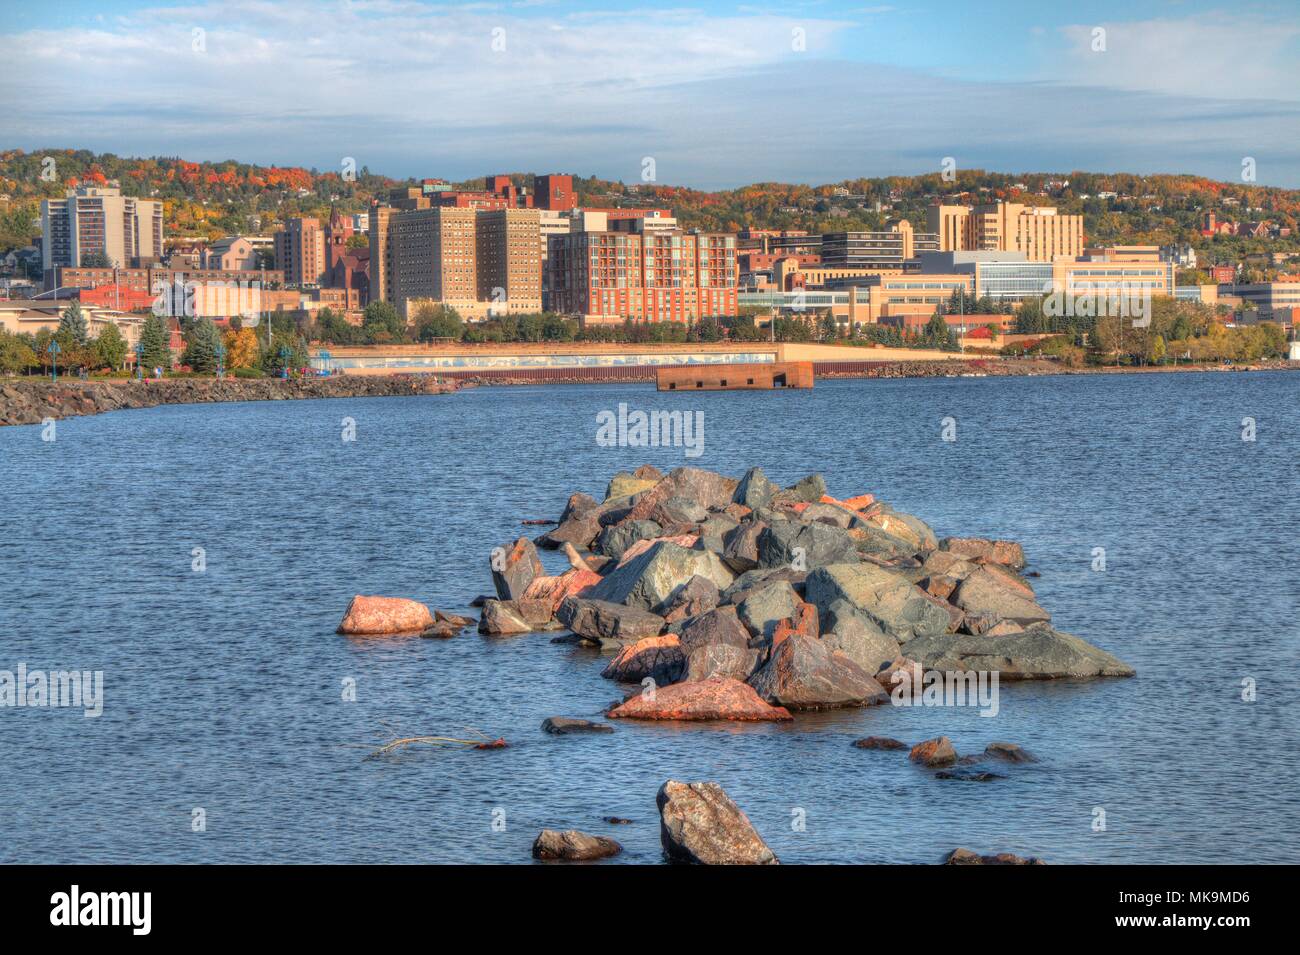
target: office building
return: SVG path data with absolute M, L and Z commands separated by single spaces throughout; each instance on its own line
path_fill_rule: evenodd
M 40 209 L 43 238 L 42 260 L 45 273 L 50 277 L 58 267 L 105 266 L 118 268 L 145 267 L 161 261 L 164 247 L 162 202 L 122 196 L 116 182 L 104 186 L 82 185 L 68 191 L 63 199 L 42 199 Z
M 927 232 L 937 236 L 939 251 L 972 251 L 1023 252 L 1028 260 L 1049 262 L 1058 257 L 1077 257 L 1084 252 L 1083 216 L 1058 214 L 1054 207 L 1036 207 L 1013 203 L 995 203 L 971 207 L 938 204 L 931 207 L 927 214 Z

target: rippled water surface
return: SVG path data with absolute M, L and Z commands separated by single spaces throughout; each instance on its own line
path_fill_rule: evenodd
M 1036 854 L 1054 862 L 1299 862 L 1300 790 L 1296 789 L 1300 503 L 1300 374 L 1263 373 L 826 382 L 805 393 L 658 394 L 648 385 L 476 389 L 450 396 L 165 407 L 61 421 L 52 443 L 35 427 L 1 428 L 0 668 L 103 670 L 106 708 L 98 720 L 71 709 L 0 709 L 0 861 L 524 862 L 540 827 L 578 828 L 619 838 L 626 863 L 659 861 L 655 791 L 666 778 L 719 780 L 785 862 L 933 862 L 954 847 Z M 451 611 L 488 589 L 487 552 L 521 533 L 520 519 L 556 516 L 574 489 L 600 495 L 610 474 L 648 461 L 666 469 L 686 462 L 736 475 L 755 463 L 784 484 L 818 470 L 838 497 L 870 491 L 948 534 L 1008 535 L 1023 541 L 1054 620 L 1137 667 L 1136 679 L 1004 685 L 996 719 L 965 709 L 879 707 L 806 716 L 781 726 L 619 724 L 613 735 L 555 738 L 539 731 L 547 715 L 596 717 L 617 694 L 594 651 L 552 644 L 549 636 L 351 641 L 333 632 L 350 597 L 359 592 L 410 596 Z M 945 733 L 964 754 L 999 739 L 1019 742 L 1043 758 L 990 784 L 938 780 L 899 754 L 855 750 L 849 742 L 868 733 L 917 740 Z M 619 404 L 704 411 L 705 454 L 687 462 L 679 449 L 598 448 L 595 415 Z M 382 760 L 363 757 L 393 735 L 464 734 L 467 725 L 511 741 L 504 751 L 414 748 Z M 957 418 L 957 442 L 940 441 L 940 418 Z M 1258 441 L 1240 440 L 1245 416 L 1257 420 Z M 356 419 L 357 441 L 339 440 L 344 417 Z M 1241 701 L 1243 678 L 1256 680 L 1257 701 Z M 207 571 L 192 572 L 193 548 L 205 548 Z M 1106 548 L 1106 572 L 1091 570 L 1095 547 Z M 206 832 L 191 831 L 194 808 L 206 811 Z M 355 679 L 357 702 L 342 701 L 346 679 Z

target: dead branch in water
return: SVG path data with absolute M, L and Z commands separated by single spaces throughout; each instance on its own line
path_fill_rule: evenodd
M 369 754 L 364 758 L 369 759 L 384 756 L 411 745 L 420 744 L 439 746 L 457 746 L 484 749 L 504 748 L 508 745 L 503 738 L 494 739 L 481 731 L 471 727 L 464 727 L 465 731 L 479 735 L 480 739 L 467 739 L 445 736 L 409 736 L 391 740 Z

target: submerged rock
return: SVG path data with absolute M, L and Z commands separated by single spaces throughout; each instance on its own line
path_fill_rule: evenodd
M 556 860 L 587 861 L 616 855 L 622 851 L 622 846 L 614 840 L 606 837 L 595 836 L 575 830 L 559 831 L 545 828 L 537 837 L 532 848 L 532 857 L 543 860 Z
M 935 777 L 939 779 L 950 780 L 984 782 L 988 782 L 1007 778 L 1005 776 L 989 771 L 965 768 L 959 768 L 937 772 Z
M 614 728 L 607 724 L 581 719 L 555 716 L 546 718 L 542 724 L 542 730 L 553 735 L 587 734 L 594 733 L 601 734 L 614 732 Z
M 942 736 L 916 744 L 909 753 L 909 760 L 928 767 L 940 767 L 954 765 L 957 760 L 957 754 L 948 737 Z
M 409 633 L 419 633 L 432 626 L 435 620 L 428 607 L 420 602 L 404 598 L 356 595 L 352 599 L 337 629 L 337 633 L 349 635 L 383 635 Z
M 871 736 L 856 740 L 852 744 L 855 748 L 879 750 L 900 750 L 909 748 L 906 743 L 892 738 L 875 736 Z
M 671 862 L 713 865 L 741 864 L 758 865 L 777 864 L 777 858 L 756 831 L 746 815 L 716 783 L 684 783 L 669 779 L 660 789 L 656 798 L 661 818 L 661 842 L 665 857 Z
M 1031 763 L 1038 762 L 1037 758 L 1017 744 L 1002 742 L 992 742 L 984 749 L 984 757 L 996 759 L 1011 763 Z
M 944 860 L 944 864 L 951 865 L 1042 865 L 1046 864 L 1043 860 L 1036 857 L 1022 857 L 1009 853 L 1001 853 L 994 855 L 980 855 L 968 849 L 959 848 L 952 851 Z

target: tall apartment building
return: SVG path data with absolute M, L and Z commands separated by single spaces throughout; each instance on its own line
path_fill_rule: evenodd
M 122 196 L 116 182 L 104 186 L 79 186 L 67 192 L 65 198 L 42 200 L 40 210 L 43 235 L 43 266 L 47 275 L 53 275 L 55 267 L 81 267 L 89 256 L 101 254 L 116 268 L 143 267 L 159 262 L 163 254 L 163 202 Z
M 927 231 L 938 235 L 938 251 L 1023 252 L 1029 261 L 1049 262 L 1058 256 L 1077 257 L 1084 252 L 1083 216 L 1058 214 L 1054 207 L 1037 207 L 1014 203 L 995 203 L 971 207 L 946 205 L 931 206 L 927 214 Z
M 707 316 L 735 316 L 737 305 L 736 239 L 733 234 L 709 233 L 686 233 L 679 229 L 666 230 L 638 228 L 626 231 L 601 228 L 600 213 L 585 212 L 569 234 L 552 236 L 548 252 L 549 291 L 554 310 L 579 315 L 590 322 L 619 322 L 625 320 L 691 322 Z
M 302 285 L 324 285 L 326 273 L 326 234 L 321 228 L 319 220 L 313 217 L 287 219 L 282 229 L 274 234 L 275 265 L 277 270 L 283 271 L 289 284 Z
M 387 219 L 387 249 L 391 263 L 391 284 L 385 297 L 406 315 L 412 302 L 421 300 L 446 304 L 456 309 L 466 319 L 479 320 L 507 313 L 525 313 L 541 311 L 540 215 L 537 210 L 515 208 L 484 210 L 454 206 L 435 206 L 393 211 Z

